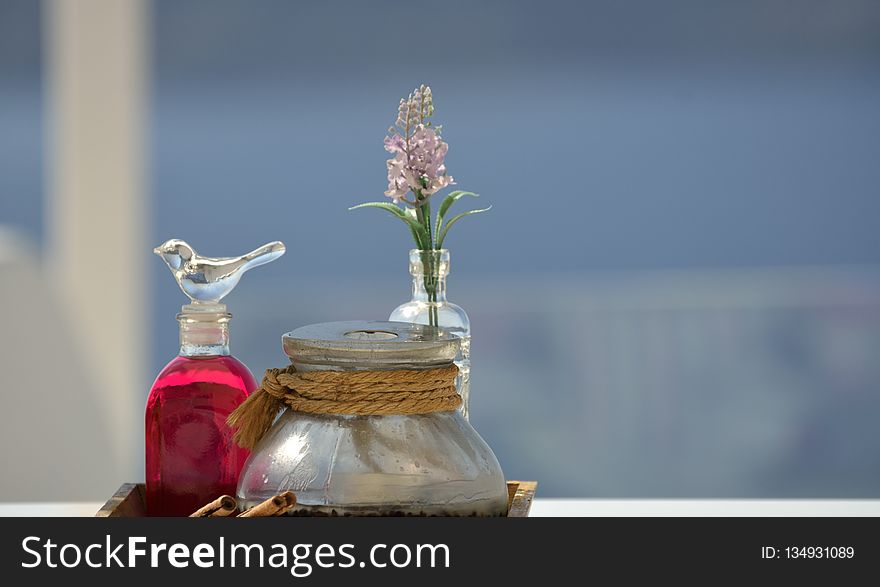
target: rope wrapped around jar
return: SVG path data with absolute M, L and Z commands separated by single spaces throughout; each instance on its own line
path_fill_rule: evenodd
M 456 391 L 455 384 L 458 368 L 452 364 L 437 368 L 417 370 L 410 369 L 347 371 L 298 371 L 291 365 L 282 369 L 268 369 L 259 388 L 227 418 L 227 423 L 235 430 L 234 441 L 243 448 L 253 449 L 270 428 L 281 409 L 286 406 L 293 410 L 313 414 L 391 415 L 421 414 L 456 410 L 463 401 Z

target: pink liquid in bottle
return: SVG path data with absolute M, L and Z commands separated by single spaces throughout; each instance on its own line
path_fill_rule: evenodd
M 149 516 L 186 516 L 223 494 L 235 495 L 239 474 L 249 453 L 235 444 L 232 439 L 232 430 L 226 425 L 226 418 L 257 386 L 252 374 L 241 362 L 231 356 L 213 355 L 209 356 L 178 356 L 169 363 L 158 376 L 150 391 L 146 409 L 146 507 Z

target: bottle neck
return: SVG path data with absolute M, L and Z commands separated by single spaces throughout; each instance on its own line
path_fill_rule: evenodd
M 413 282 L 413 301 L 428 302 L 446 302 L 446 281 L 450 266 L 450 258 L 449 251 L 444 249 L 438 250 L 422 250 L 414 249 L 409 251 L 409 267 Z
M 193 310 L 193 305 L 183 307 L 182 312 L 178 315 L 180 338 L 179 356 L 225 356 L 230 355 L 229 346 L 229 322 L 232 314 L 225 312 L 225 306 L 222 307 L 222 311 L 215 311 Z
M 429 277 L 426 285 L 426 280 L 424 275 L 414 275 L 412 285 L 412 295 L 413 301 L 428 302 L 447 302 L 446 294 L 447 290 L 446 283 L 446 277 Z

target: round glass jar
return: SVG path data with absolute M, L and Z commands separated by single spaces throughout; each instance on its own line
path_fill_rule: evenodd
M 286 409 L 257 445 L 244 467 L 238 486 L 238 498 L 243 507 L 250 507 L 278 493 L 290 490 L 297 495 L 297 505 L 291 515 L 411 515 L 498 516 L 506 514 L 507 494 L 506 481 L 494 453 L 458 410 L 408 415 L 309 414 Z M 317 324 L 300 328 L 283 336 L 283 349 L 297 370 L 426 370 L 451 365 L 459 350 L 459 338 L 443 330 L 421 324 L 358 321 Z

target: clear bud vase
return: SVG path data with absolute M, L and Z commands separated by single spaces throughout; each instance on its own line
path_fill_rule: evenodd
M 455 362 L 459 369 L 456 387 L 463 400 L 460 410 L 464 417 L 468 419 L 470 356 L 470 323 L 466 312 L 459 306 L 447 300 L 446 281 L 450 266 L 450 254 L 447 249 L 433 250 L 422 250 L 414 249 L 409 252 L 409 270 L 412 277 L 412 299 L 394 309 L 390 315 L 389 320 L 438 326 L 461 338 L 460 350 Z

